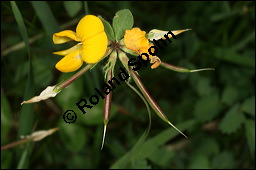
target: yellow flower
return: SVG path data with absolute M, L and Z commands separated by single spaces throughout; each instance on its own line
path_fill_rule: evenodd
M 140 28 L 133 28 L 133 29 L 125 31 L 124 39 L 124 43 L 126 46 L 128 48 L 134 51 L 140 55 L 143 53 L 148 53 L 148 50 L 151 46 L 148 39 L 145 37 L 146 33 L 145 31 L 141 31 Z
M 160 65 L 161 61 L 157 56 L 153 56 L 150 54 L 149 54 L 148 50 L 152 45 L 153 47 L 153 43 L 149 42 L 149 40 L 145 37 L 146 33 L 145 31 L 140 30 L 140 28 L 134 28 L 130 30 L 126 30 L 124 37 L 124 43 L 126 47 L 134 51 L 138 54 L 140 55 L 143 53 L 147 53 L 149 57 L 150 61 L 150 63 L 154 63 L 151 67 L 152 69 L 156 68 Z M 141 57 L 145 60 L 147 60 L 147 57 L 143 55 Z M 152 52 L 154 52 L 153 49 Z
M 107 47 L 108 40 L 105 32 L 104 31 L 104 26 L 101 20 L 97 17 L 93 15 L 87 15 L 81 19 L 78 24 L 76 28 L 76 32 L 69 30 L 65 30 L 60 32 L 53 35 L 53 42 L 56 44 L 61 44 L 73 40 L 79 42 L 79 43 L 71 48 L 62 51 L 54 52 L 54 54 L 61 55 L 66 56 L 60 60 L 55 66 L 59 70 L 62 72 L 70 72 L 75 71 L 81 67 L 83 63 L 83 61 L 89 64 L 93 64 L 98 62 L 104 55 L 106 51 Z

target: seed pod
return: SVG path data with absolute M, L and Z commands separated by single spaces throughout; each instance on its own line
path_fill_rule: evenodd
M 128 71 L 131 76 L 136 84 L 139 88 L 143 95 L 144 96 L 151 107 L 156 113 L 159 117 L 170 125 L 174 128 L 184 136 L 187 138 L 188 137 L 184 134 L 170 122 L 166 116 L 158 105 L 154 100 L 146 89 L 138 76 L 136 72 L 129 68 L 128 63 L 129 59 L 125 53 L 121 52 L 120 54 L 119 52 L 119 58 L 122 63 L 124 66 Z
M 144 86 L 143 84 L 136 73 L 136 72 L 130 69 L 130 73 L 137 86 L 138 86 L 140 90 L 150 105 L 152 109 L 156 112 L 159 117 L 170 125 L 174 128 L 184 136 L 187 138 L 187 136 L 183 133 L 171 123 L 161 109 L 151 96 Z
M 103 137 L 102 141 L 101 150 L 103 149 L 103 145 L 104 145 L 105 138 L 107 127 L 108 122 L 110 117 L 111 111 L 111 104 L 112 96 L 112 92 L 111 92 L 107 95 L 106 96 L 104 100 L 104 105 L 103 116 L 104 126 Z M 106 82 L 108 82 L 108 80 L 112 79 L 112 69 L 110 69 L 108 73 L 107 79 Z

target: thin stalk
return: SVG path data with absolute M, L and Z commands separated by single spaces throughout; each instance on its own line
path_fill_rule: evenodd
M 27 142 L 32 140 L 34 139 L 29 138 L 25 138 L 20 140 L 19 140 L 11 143 L 4 146 L 1 146 L 1 151 L 4 150 L 11 148 L 16 146 Z
M 75 74 L 68 79 L 63 82 L 55 87 L 56 90 L 61 90 L 69 85 L 77 79 L 92 67 L 93 65 L 88 64 L 88 65 L 85 66 L 85 67 Z
M 168 63 L 163 62 L 162 61 L 160 65 L 164 67 L 165 68 L 178 72 L 196 72 L 208 70 L 216 70 L 213 68 L 206 68 L 193 70 L 189 70 L 189 69 L 177 66 L 172 65 Z

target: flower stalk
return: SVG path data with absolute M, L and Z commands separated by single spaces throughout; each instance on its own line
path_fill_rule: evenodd
M 40 101 L 45 100 L 51 97 L 55 97 L 60 91 L 69 85 L 77 79 L 87 71 L 94 66 L 92 65 L 86 65 L 85 67 L 65 81 L 54 86 L 49 86 L 44 90 L 41 92 L 39 96 L 36 96 L 28 100 L 22 102 L 21 105 L 24 104 L 39 102 Z
M 54 90 L 59 91 L 60 91 L 71 84 L 73 82 L 86 72 L 91 68 L 92 68 L 93 65 L 91 64 L 86 65 L 85 67 L 75 74 L 68 79 L 56 86 Z
M 39 141 L 48 136 L 52 134 L 58 130 L 60 129 L 58 128 L 51 128 L 53 129 L 46 130 L 42 130 L 34 132 L 30 135 L 24 137 L 23 135 L 22 137 L 23 139 L 16 141 L 1 147 L 1 150 L 5 150 L 19 145 L 27 142 L 34 141 Z
M 32 139 L 30 139 L 24 138 L 26 139 L 22 139 L 11 143 L 1 147 L 1 151 L 4 150 L 14 147 L 27 142 L 32 141 Z
M 182 72 L 196 72 L 210 70 L 216 70 L 213 68 L 206 68 L 193 70 L 189 70 L 189 69 L 177 66 L 172 65 L 168 63 L 163 62 L 162 61 L 160 65 L 165 68 L 168 69 L 173 70 L 171 71 Z

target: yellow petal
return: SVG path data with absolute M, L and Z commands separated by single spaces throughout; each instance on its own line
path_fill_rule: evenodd
M 151 67 L 151 69 L 154 69 L 158 67 L 161 63 L 161 61 L 157 56 L 153 56 L 150 60 L 150 63 L 154 63 Z
M 78 37 L 80 37 L 82 41 L 86 41 L 85 40 L 94 36 L 104 31 L 104 27 L 102 21 L 97 17 L 93 15 L 87 15 L 81 19 L 78 24 L 76 30 L 76 34 L 77 32 Z
M 53 52 L 53 54 L 65 56 L 68 54 L 73 52 L 73 51 L 81 49 L 82 45 L 81 43 L 78 44 L 66 50 L 59 51 L 57 52 Z
M 58 33 L 55 33 L 53 36 L 53 40 L 54 44 L 60 44 L 73 40 L 77 41 L 81 41 L 81 40 L 78 36 L 77 38 L 77 34 L 74 32 L 70 30 L 65 30 Z
M 82 58 L 85 62 L 90 64 L 97 63 L 103 57 L 105 53 L 107 48 L 108 40 L 105 32 L 103 32 L 91 38 L 86 41 L 83 42 L 82 51 Z
M 83 63 L 83 61 L 81 57 L 80 56 L 80 50 L 77 50 L 67 55 L 58 62 L 55 66 L 59 71 L 64 72 L 71 72 L 75 71 L 81 67 Z
M 151 30 L 148 34 L 150 36 L 149 40 L 152 41 L 153 41 L 153 39 L 157 40 L 163 38 L 161 39 L 165 39 L 164 35 L 168 33 L 169 31 L 164 31 L 156 29 Z M 179 30 L 171 31 L 174 35 L 177 35 L 183 32 L 191 30 L 192 29 L 186 29 L 182 30 Z M 168 34 L 168 37 L 170 38 L 173 36 L 170 34 Z
M 124 43 L 126 47 L 134 51 L 139 54 L 144 53 L 148 53 L 148 49 L 150 48 L 149 40 L 145 38 L 146 33 L 145 31 L 141 31 L 140 28 L 133 28 L 133 29 L 125 31 L 124 39 Z

